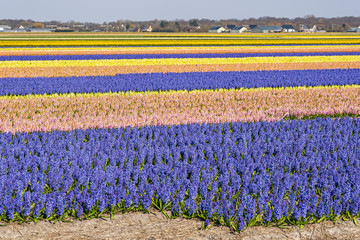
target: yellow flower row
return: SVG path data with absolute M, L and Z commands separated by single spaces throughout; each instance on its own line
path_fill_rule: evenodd
M 154 95 L 156 96 L 176 94 L 201 93 L 219 92 L 226 93 L 230 94 L 236 92 L 260 92 L 280 90 L 299 90 L 312 89 L 316 90 L 327 89 L 349 89 L 351 88 L 356 89 L 360 89 L 360 85 L 345 85 L 341 86 L 337 85 L 331 86 L 308 86 L 286 87 L 273 87 L 251 88 L 227 89 L 221 89 L 190 90 L 178 90 L 156 91 L 150 91 L 138 92 L 134 91 L 120 92 L 112 92 L 98 93 L 100 92 L 92 93 L 74 93 L 38 94 L 20 95 L 0 96 L 0 100 L 12 99 L 13 100 L 42 98 L 43 99 L 53 99 L 65 97 L 66 98 L 89 98 L 107 96 L 131 96 L 138 97 L 136 96 Z
M 314 38 L 292 39 L 279 38 L 279 39 L 223 39 L 181 39 L 153 39 L 149 40 L 136 38 L 137 39 L 115 40 L 73 40 L 68 39 L 64 40 L 4 40 L 0 41 L 0 47 L 20 47 L 43 46 L 194 46 L 199 45 L 210 46 L 215 45 L 219 46 L 230 45 L 276 45 L 309 44 L 360 44 L 360 38 Z
M 1 49 L 2 52 L 15 52 L 32 51 L 36 52 L 37 51 L 48 51 L 52 52 L 61 51 L 90 51 L 88 52 L 95 51 L 93 52 L 101 51 L 105 51 L 122 50 L 127 52 L 131 51 L 152 50 L 210 50 L 233 49 L 235 50 L 248 49 L 258 49 L 260 48 L 265 50 L 268 49 L 319 49 L 332 47 L 333 48 L 350 48 L 359 47 L 359 45 L 350 45 L 344 44 L 346 45 L 322 45 L 310 46 L 306 45 L 290 46 L 233 46 L 219 46 L 221 47 L 216 46 L 196 47 L 175 47 L 177 46 L 169 47 L 128 47 L 124 48 L 118 47 L 60 47 L 38 47 L 14 48 L 10 47 Z
M 111 39 L 124 38 L 130 39 L 137 38 L 173 38 L 177 39 L 182 38 L 202 38 L 206 37 L 217 38 L 359 38 L 359 36 L 355 34 L 349 33 L 344 34 L 334 33 L 323 33 L 317 34 L 301 33 L 297 33 L 285 34 L 284 33 L 278 34 L 247 33 L 237 34 L 229 33 L 215 34 L 203 33 L 199 34 L 179 33 L 174 34 L 172 33 L 153 33 L 149 34 L 129 33 L 102 33 L 98 34 L 90 33 L 72 33 L 68 34 L 54 33 L 43 33 L 39 34 L 35 33 L 17 34 L 5 33 L 1 33 L 0 36 L 5 39 L 36 39 L 40 38 L 59 39 L 75 39 L 73 38 L 85 39 L 89 38 L 94 39 L 100 39 L 107 38 Z
M 107 66 L 135 66 L 158 65 L 207 65 L 218 64 L 248 64 L 277 63 L 295 63 L 318 62 L 360 62 L 360 55 L 352 55 L 348 56 L 313 56 L 291 57 L 258 57 L 236 58 L 177 58 L 143 59 L 115 59 L 87 60 L 66 60 L 44 61 L 4 61 L 0 62 L 0 68 L 4 68 L 6 67 L 10 68 L 33 67 L 87 67 L 100 66 L 98 67 Z

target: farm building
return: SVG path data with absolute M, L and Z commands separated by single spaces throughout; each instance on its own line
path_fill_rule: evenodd
M 240 33 L 248 31 L 247 30 L 247 28 L 243 26 L 239 26 L 237 27 L 236 27 L 230 30 L 230 33 Z
M 73 25 L 72 28 L 73 29 L 76 31 L 81 31 L 85 30 L 85 25 L 83 24 L 75 24 L 77 25 Z
M 263 26 L 259 25 L 257 26 L 251 30 L 251 32 L 258 33 L 277 33 L 282 31 L 282 27 L 278 26 Z
M 259 25 L 249 25 L 250 31 Z
M 231 30 L 235 28 L 237 26 L 233 25 L 227 25 L 226 28 L 227 30 Z
M 317 32 L 317 28 L 315 24 L 312 28 L 308 25 L 301 24 L 300 27 L 300 32 Z
M 294 25 L 282 25 L 283 31 L 286 32 L 295 32 L 295 30 L 293 26 Z
M 151 24 L 150 26 L 141 30 L 143 32 L 152 32 L 152 29 Z
M 186 26 L 183 30 L 183 31 L 188 32 L 193 32 L 198 30 L 202 28 L 199 26 Z
M 31 32 L 53 32 L 56 30 L 53 29 L 49 29 L 45 28 L 41 29 L 43 28 L 29 28 L 28 31 Z
M 350 28 L 345 31 L 347 32 L 355 32 L 360 33 L 360 26 L 357 28 Z
M 9 31 L 12 29 L 10 26 L 6 25 L 0 25 L 0 32 L 4 32 Z
M 20 25 L 19 27 L 14 29 L 15 32 L 26 32 L 26 30 L 24 26 Z
M 207 31 L 210 33 L 219 33 L 224 32 L 227 30 L 223 27 L 219 26 L 214 26 L 216 27 L 212 27 Z
M 50 25 L 46 25 L 45 27 L 51 29 L 56 29 L 57 27 L 57 25 L 51 24 Z
M 66 25 L 62 26 L 59 26 L 55 29 L 58 30 L 70 30 L 70 27 Z

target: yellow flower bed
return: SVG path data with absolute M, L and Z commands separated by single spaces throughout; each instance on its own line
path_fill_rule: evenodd
M 125 52 L 129 52 L 133 51 L 137 52 L 143 50 L 211 50 L 232 49 L 236 50 L 247 49 L 281 49 L 319 49 L 332 47 L 333 48 L 353 48 L 360 47 L 359 45 L 343 45 L 322 45 L 310 46 L 306 45 L 290 46 L 233 46 L 223 46 L 217 47 L 213 46 L 201 47 L 185 47 L 187 46 L 179 47 L 174 46 L 172 47 L 128 47 L 124 48 L 118 47 L 60 47 L 36 47 L 18 48 L 14 48 L 10 47 L 1 49 L 2 52 L 15 52 L 34 51 L 34 54 L 36 54 L 36 51 L 45 51 L 54 52 L 54 55 L 58 51 L 87 51 L 91 52 L 104 51 L 122 50 Z
M 29 99 L 33 99 L 40 98 L 45 99 L 70 98 L 84 97 L 89 98 L 99 97 L 106 96 L 114 96 L 112 97 L 121 96 L 135 96 L 154 95 L 158 96 L 176 94 L 186 94 L 190 93 L 194 94 L 199 93 L 205 93 L 218 92 L 231 94 L 237 92 L 258 92 L 260 93 L 265 91 L 298 90 L 302 90 L 311 89 L 315 90 L 328 89 L 359 89 L 360 85 L 345 85 L 341 86 L 335 85 L 333 86 L 308 86 L 286 87 L 271 87 L 249 88 L 227 89 L 221 89 L 190 90 L 178 90 L 156 91 L 150 91 L 138 92 L 134 91 L 120 92 L 112 92 L 98 93 L 100 92 L 92 93 L 70 93 L 40 94 L 18 95 L 0 96 L 0 100 L 13 99 L 11 100 Z
M 309 38 L 289 39 L 285 38 L 263 39 L 221 39 L 179 39 L 173 38 L 175 39 L 139 39 L 109 40 L 90 39 L 88 40 L 68 40 L 70 39 L 62 40 L 4 40 L 0 41 L 0 47 L 25 47 L 48 46 L 195 46 L 199 45 L 210 46 L 214 45 L 218 46 L 231 45 L 275 45 L 304 44 L 360 44 L 360 38 L 343 37 L 345 38 Z
M 112 66 L 135 66 L 158 65 L 196 65 L 229 64 L 238 64 L 271 63 L 293 63 L 316 62 L 360 62 L 360 55 L 351 55 L 349 56 L 313 56 L 291 57 L 258 57 L 236 58 L 179 58 L 145 59 L 115 59 L 87 60 L 66 60 L 44 61 L 4 61 L 0 62 L 0 68 L 10 67 L 11 68 L 34 67 L 71 67 Z

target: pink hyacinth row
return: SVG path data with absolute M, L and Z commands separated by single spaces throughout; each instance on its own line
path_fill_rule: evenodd
M 113 128 L 130 126 L 167 125 L 197 123 L 213 123 L 259 121 L 278 121 L 287 116 L 299 117 L 318 114 L 324 114 L 328 115 L 345 113 L 360 114 L 360 87 L 354 86 L 350 87 L 332 87 L 298 88 L 276 89 L 200 91 L 178 91 L 154 93 L 109 94 L 85 95 L 39 96 L 7 98 L 0 98 L 0 132 L 23 132 L 101 128 Z

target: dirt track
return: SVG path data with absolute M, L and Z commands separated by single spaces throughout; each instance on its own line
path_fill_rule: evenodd
M 229 228 L 221 226 L 214 226 L 206 230 L 202 230 L 203 221 L 180 218 L 169 220 L 165 218 L 163 214 L 159 213 L 145 214 L 138 212 L 137 213 L 117 214 L 111 221 L 109 218 L 101 219 L 96 219 L 80 221 L 76 220 L 71 223 L 59 222 L 54 224 L 47 221 L 41 221 L 36 224 L 34 222 L 21 224 L 13 223 L 0 227 L 0 239 L 248 239 L 246 240 L 274 239 L 360 239 L 360 227 L 356 226 L 352 221 L 334 223 L 330 222 L 323 222 L 319 224 L 307 225 L 301 230 L 297 227 L 292 227 L 289 229 L 282 229 L 275 227 L 252 227 L 239 234 L 232 232 Z

